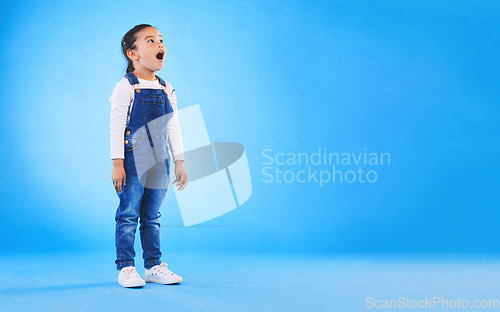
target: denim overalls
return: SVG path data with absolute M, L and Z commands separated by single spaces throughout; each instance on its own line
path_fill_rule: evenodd
M 126 184 L 122 186 L 122 192 L 117 194 L 120 200 L 115 216 L 116 224 L 115 242 L 117 258 L 115 262 L 118 270 L 129 265 L 135 266 L 134 259 L 135 255 L 134 244 L 138 218 L 140 218 L 140 233 L 143 252 L 144 265 L 147 270 L 161 263 L 160 238 L 160 224 L 158 220 L 161 215 L 159 211 L 166 194 L 169 182 L 169 161 L 167 139 L 168 135 L 166 125 L 173 112 L 173 110 L 167 95 L 166 84 L 162 78 L 156 76 L 162 86 L 162 89 L 139 89 L 139 82 L 136 76 L 131 72 L 125 75 L 131 85 L 135 87 L 134 101 L 130 115 L 130 120 L 125 128 L 124 143 L 124 167 L 126 175 Z

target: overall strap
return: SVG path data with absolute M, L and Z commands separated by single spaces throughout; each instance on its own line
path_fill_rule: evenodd
M 155 76 L 159 81 L 161 84 L 161 85 L 166 86 L 166 84 L 164 80 L 160 77 L 156 75 Z
M 140 93 L 139 82 L 137 78 L 133 72 L 129 72 L 123 77 L 126 77 L 131 85 L 134 86 L 136 93 Z
M 164 94 L 167 94 L 166 84 L 164 80 L 160 77 L 157 75 L 154 76 L 159 80 L 159 81 L 162 87 Z

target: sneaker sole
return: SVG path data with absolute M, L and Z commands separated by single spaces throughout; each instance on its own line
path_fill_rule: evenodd
M 128 288 L 141 287 L 146 285 L 145 281 L 144 283 L 135 284 L 131 284 L 129 285 L 120 283 L 118 283 L 122 286 L 126 288 Z
M 167 285 L 170 284 L 177 284 L 182 282 L 182 278 L 180 281 L 172 281 L 164 282 L 159 279 L 157 279 L 153 277 L 147 277 L 149 278 L 145 278 L 146 283 L 147 282 L 151 282 L 163 284 Z

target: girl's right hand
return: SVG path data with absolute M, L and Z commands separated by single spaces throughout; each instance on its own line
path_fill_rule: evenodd
M 122 184 L 125 185 L 126 183 L 126 174 L 123 166 L 113 166 L 112 175 L 112 179 L 114 182 L 114 187 L 117 192 L 120 193 L 122 192 Z

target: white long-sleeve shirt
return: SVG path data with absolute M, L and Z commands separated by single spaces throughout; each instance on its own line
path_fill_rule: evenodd
M 127 78 L 123 77 L 116 85 L 109 100 L 111 103 L 110 127 L 111 159 L 124 158 L 124 132 L 126 127 L 129 122 L 135 95 L 134 88 L 129 82 Z M 174 89 L 167 80 L 166 83 L 167 94 L 173 110 L 172 118 L 167 123 L 168 142 L 174 163 L 177 160 L 185 160 L 183 150 L 182 138 L 178 119 L 177 102 Z M 144 88 L 161 89 L 162 87 L 159 80 L 151 81 L 138 78 L 139 82 L 139 88 Z

